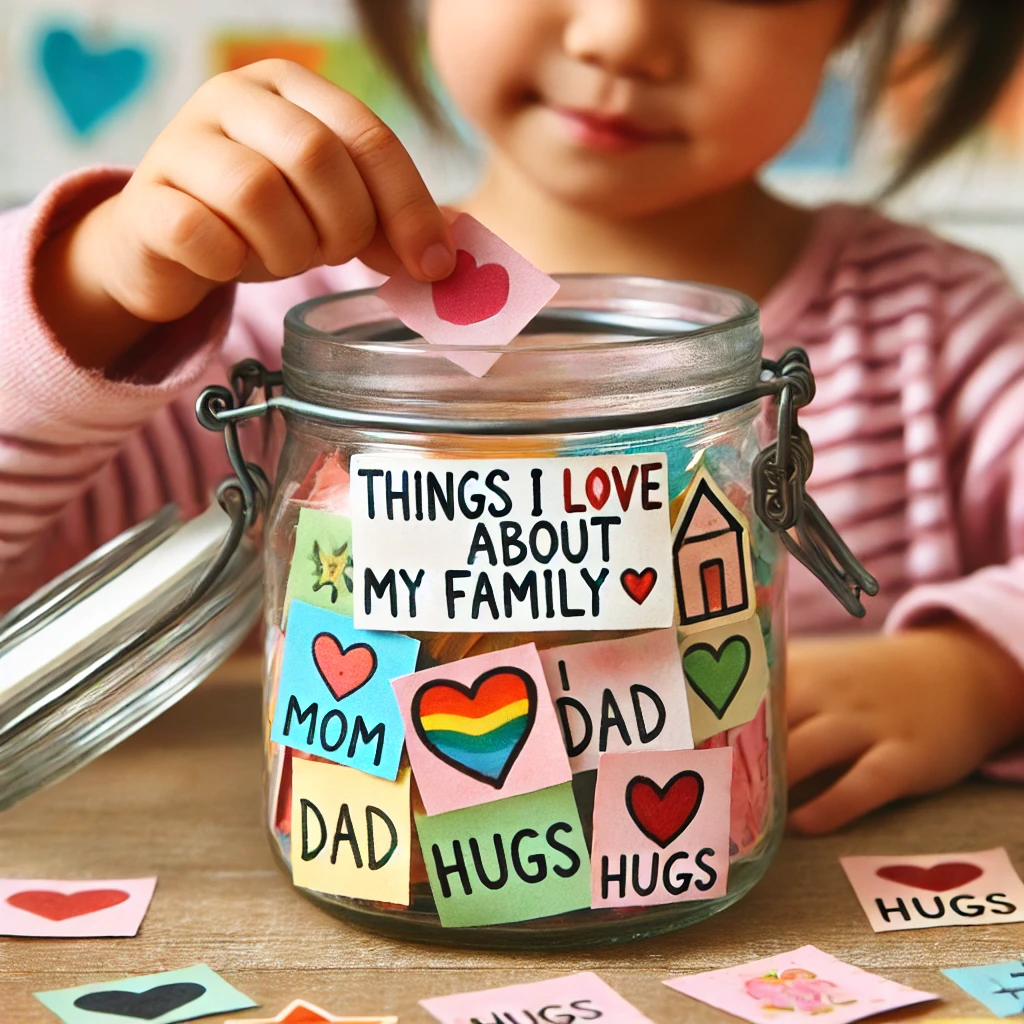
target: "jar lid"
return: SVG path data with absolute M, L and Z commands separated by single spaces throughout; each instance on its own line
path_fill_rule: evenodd
M 217 504 L 185 524 L 172 504 L 101 547 L 0 619 L 0 811 L 33 792 L 71 774 L 142 727 L 189 692 L 238 647 L 259 617 L 262 600 L 261 567 L 257 547 L 240 536 L 230 516 Z M 223 571 L 210 571 L 224 557 Z

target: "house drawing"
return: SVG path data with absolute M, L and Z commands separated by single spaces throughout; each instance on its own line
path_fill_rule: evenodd
M 749 544 L 745 519 L 714 484 L 703 468 L 694 479 L 681 511 L 673 543 L 673 563 L 681 627 L 718 620 L 724 617 L 742 615 L 753 610 L 753 593 Z

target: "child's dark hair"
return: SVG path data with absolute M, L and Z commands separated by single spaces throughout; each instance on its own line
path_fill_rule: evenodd
M 1024 49 L 1024 4 L 1018 0 L 947 0 L 946 10 L 919 56 L 900 77 L 932 72 L 937 82 L 918 132 L 911 141 L 891 187 L 903 185 L 948 152 L 982 122 L 1000 96 Z M 367 38 L 429 124 L 440 128 L 445 121 L 426 81 L 421 56 L 420 29 L 415 16 L 416 0 L 355 0 Z M 874 28 L 874 43 L 864 102 L 864 118 L 874 112 L 893 77 L 894 62 L 915 0 L 854 0 L 854 31 L 871 24 Z

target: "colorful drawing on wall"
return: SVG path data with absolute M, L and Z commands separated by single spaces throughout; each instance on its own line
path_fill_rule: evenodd
M 140 92 L 151 72 L 153 61 L 152 54 L 138 43 L 107 45 L 106 40 L 85 38 L 68 26 L 54 26 L 40 36 L 38 54 L 39 70 L 74 133 L 81 137 L 88 136 L 125 104 Z

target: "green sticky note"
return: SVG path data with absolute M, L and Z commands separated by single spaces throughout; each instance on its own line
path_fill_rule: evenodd
M 570 782 L 554 787 L 433 816 L 416 815 L 416 825 L 438 913 L 443 927 L 463 927 L 513 922 L 541 918 L 590 907 L 590 861 Z
M 315 509 L 302 508 L 299 514 L 294 552 L 289 572 L 286 594 L 285 607 L 294 599 L 347 616 L 353 616 L 351 541 L 352 543 L 351 519 Z
M 197 964 L 184 969 L 115 981 L 93 983 L 67 989 L 35 993 L 35 997 L 67 1024 L 124 1024 L 126 1019 L 150 1021 L 154 1024 L 170 1024 L 254 1007 L 258 1004 L 231 986 L 205 964 Z

